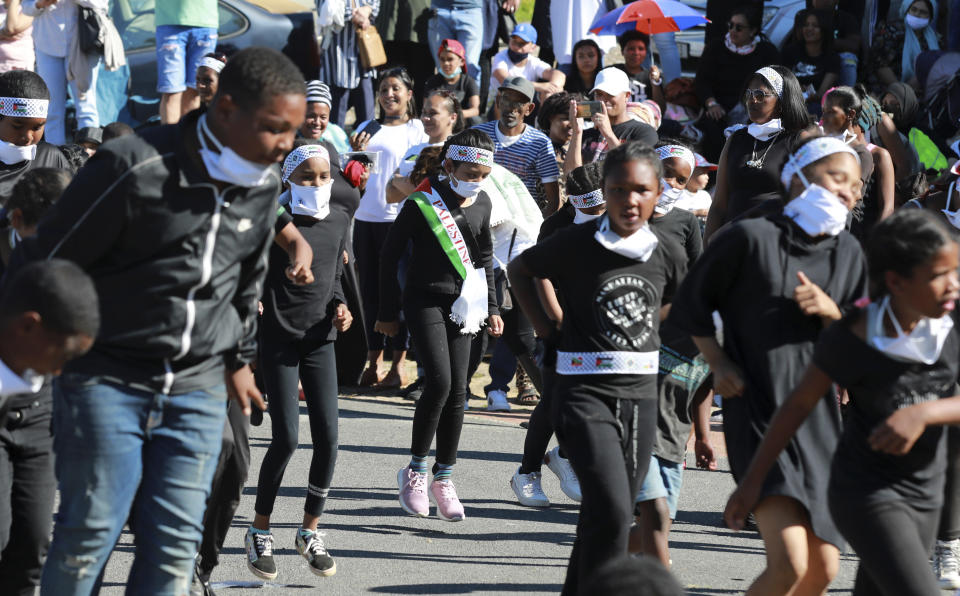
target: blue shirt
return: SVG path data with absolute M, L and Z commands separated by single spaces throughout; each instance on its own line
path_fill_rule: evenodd
M 559 168 L 552 143 L 546 134 L 528 125 L 518 137 L 505 137 L 498 130 L 498 121 L 489 121 L 473 127 L 489 135 L 495 145 L 494 161 L 520 178 L 534 199 L 541 203 L 545 200 L 542 189 L 538 182 L 543 184 L 555 182 L 559 179 Z

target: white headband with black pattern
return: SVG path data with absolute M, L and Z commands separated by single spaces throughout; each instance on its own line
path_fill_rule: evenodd
M 586 209 L 605 204 L 605 199 L 601 188 L 581 195 L 573 195 L 567 196 L 570 202 L 576 209 Z
M 696 158 L 693 152 L 688 148 L 678 145 L 664 145 L 655 149 L 661 161 L 673 157 L 678 158 L 688 163 L 691 169 L 691 175 L 696 166 Z
M 493 152 L 472 146 L 450 145 L 446 154 L 446 158 L 456 161 L 471 163 L 492 167 L 494 163 Z
M 282 169 L 282 180 L 286 182 L 299 165 L 305 161 L 312 158 L 320 158 L 330 164 L 329 153 L 326 148 L 321 145 L 304 145 L 295 149 L 288 155 L 284 161 Z
M 27 117 L 46 118 L 48 113 L 49 100 L 43 99 L 28 99 L 22 98 L 0 97 L 0 115 L 15 117 Z
M 784 83 L 782 76 L 777 71 L 771 67 L 763 67 L 754 72 L 761 76 L 768 82 L 775 92 L 778 98 L 781 98 L 783 93 Z
M 206 56 L 201 59 L 199 66 L 203 66 L 208 68 L 218 73 L 220 73 L 224 67 L 225 63 L 213 57 Z
M 818 137 L 806 143 L 790 156 L 781 174 L 781 182 L 785 188 L 789 188 L 792 177 L 797 174 L 806 185 L 806 180 L 803 174 L 802 169 L 830 155 L 843 152 L 850 154 L 859 161 L 859 156 L 851 147 L 839 139 L 832 137 Z

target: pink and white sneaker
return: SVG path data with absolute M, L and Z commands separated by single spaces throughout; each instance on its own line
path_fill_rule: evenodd
M 420 517 L 429 517 L 429 501 L 426 488 L 427 478 L 426 473 L 417 473 L 408 466 L 399 470 L 397 478 L 399 490 L 399 501 L 403 510 L 409 514 Z
M 448 480 L 439 481 L 435 480 L 430 484 L 430 495 L 431 499 L 437 506 L 437 511 L 438 517 L 446 521 L 456 522 L 465 519 L 465 514 L 464 509 L 458 497 L 452 481 Z

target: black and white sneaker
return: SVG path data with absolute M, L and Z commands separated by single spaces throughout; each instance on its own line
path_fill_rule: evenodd
M 322 534 L 316 531 L 310 532 L 305 532 L 299 529 L 296 536 L 295 544 L 297 551 L 307 560 L 310 570 L 316 575 L 324 577 L 328 577 L 336 574 L 336 564 L 334 560 L 327 551 L 322 539 Z
M 245 546 L 247 557 L 247 566 L 254 575 L 263 579 L 272 580 L 276 578 L 278 574 L 272 553 L 272 548 L 274 539 L 271 533 L 254 532 L 251 526 L 247 531 L 245 537 Z

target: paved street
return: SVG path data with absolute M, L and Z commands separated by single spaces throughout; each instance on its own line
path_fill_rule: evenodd
M 496 414 L 475 411 L 467 416 L 454 478 L 469 517 L 462 523 L 447 523 L 436 518 L 418 519 L 404 515 L 397 502 L 396 471 L 407 462 L 413 404 L 395 397 L 351 396 L 340 398 L 340 451 L 333 489 L 321 525 L 339 570 L 333 578 L 313 577 L 292 544 L 302 511 L 310 453 L 306 410 L 302 407 L 300 448 L 288 467 L 273 519 L 279 577 L 266 585 L 246 570 L 242 534 L 252 518 L 256 476 L 269 440 L 269 416 L 262 426 L 253 428 L 251 476 L 227 543 L 223 560 L 213 575 L 215 590 L 227 594 L 362 594 L 492 594 L 496 593 L 553 594 L 559 593 L 577 516 L 577 507 L 561 494 L 556 477 L 544 467 L 544 489 L 554 504 L 547 510 L 528 509 L 518 504 L 507 482 L 518 464 L 525 431 L 517 424 L 527 418 L 530 409 L 515 406 L 512 413 Z M 763 566 L 762 544 L 757 534 L 736 534 L 719 526 L 721 506 L 733 486 L 728 473 L 686 470 L 678 518 L 670 538 L 674 571 L 690 594 L 740 594 Z M 104 594 L 120 594 L 132 556 L 132 537 L 125 533 L 107 568 Z M 855 570 L 854 557 L 845 556 L 831 594 L 849 594 Z M 474 408 L 486 404 L 473 400 Z

